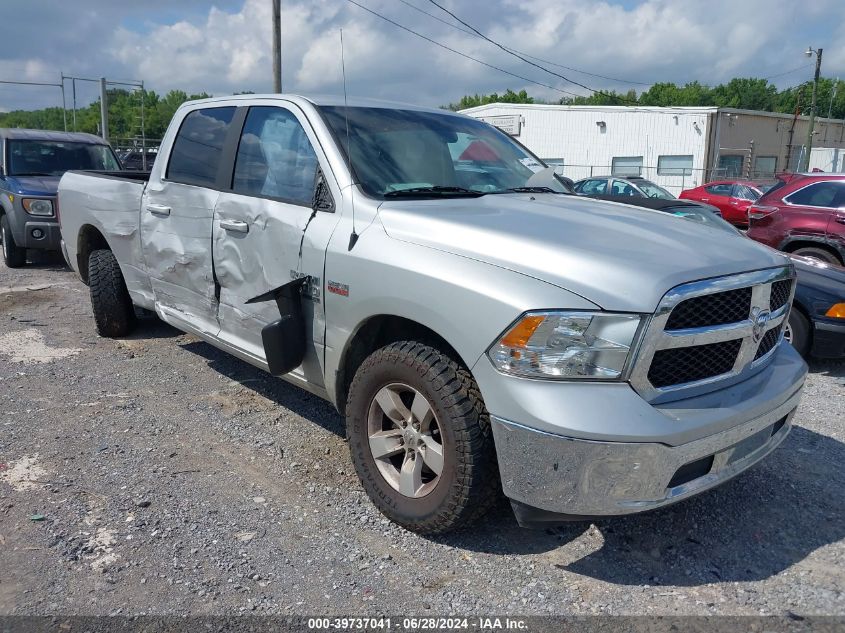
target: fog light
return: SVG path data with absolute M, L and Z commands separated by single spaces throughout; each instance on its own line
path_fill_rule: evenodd
M 40 239 L 44 237 L 44 231 L 41 229 L 35 228 L 37 229 L 33 229 L 31 233 L 32 237 L 36 239 Z

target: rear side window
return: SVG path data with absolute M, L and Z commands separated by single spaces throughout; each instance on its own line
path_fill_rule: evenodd
M 581 183 L 578 191 L 586 195 L 590 195 L 605 194 L 607 187 L 607 180 L 592 179 L 594 180 L 587 180 Z
M 166 178 L 172 181 L 203 186 L 213 186 L 216 180 L 222 150 L 236 107 L 211 108 L 193 111 L 187 115 L 182 123 L 175 139 L 167 169 Z
M 302 126 L 292 113 L 281 107 L 250 107 L 242 133 L 237 154 L 232 188 L 236 193 L 280 199 L 287 202 L 311 206 L 318 160 L 313 148 Z
M 825 181 L 812 184 L 789 195 L 783 199 L 792 205 L 811 206 L 829 208 L 835 208 L 842 203 L 845 192 L 845 182 L 831 181 Z

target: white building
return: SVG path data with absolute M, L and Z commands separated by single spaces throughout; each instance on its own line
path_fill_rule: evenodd
M 677 194 L 682 190 L 719 178 L 768 178 L 781 171 L 795 170 L 804 151 L 808 126 L 807 117 L 776 113 L 712 107 L 577 106 L 496 103 L 463 110 L 464 114 L 487 121 L 510 134 L 549 164 L 559 165 L 558 171 L 575 180 L 591 176 L 614 174 L 645 176 Z M 840 150 L 845 149 L 845 125 L 839 120 L 816 118 L 811 168 L 817 166 L 828 171 L 845 171 Z

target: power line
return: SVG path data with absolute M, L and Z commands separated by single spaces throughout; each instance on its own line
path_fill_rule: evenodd
M 352 4 L 399 28 L 416 36 L 450 52 L 454 53 L 490 68 L 530 83 L 572 96 L 578 97 L 582 96 L 523 76 L 493 65 L 476 58 L 443 44 L 417 32 L 363 5 L 354 0 L 346 0 Z
M 511 47 L 504 47 L 507 51 L 519 54 L 532 59 L 581 74 L 626 84 L 647 86 L 651 86 L 652 83 L 641 82 L 616 78 L 594 73 L 563 65 L 556 62 L 538 57 Z M 472 36 L 478 36 L 475 32 L 461 27 L 432 13 L 428 12 L 406 0 L 398 0 L 398 1 L 415 10 L 459 31 Z
M 784 72 L 766 77 L 761 78 L 767 80 L 787 75 L 798 71 L 804 69 L 808 68 L 812 65 L 803 65 Z
M 618 95 L 607 93 L 600 90 L 594 89 L 582 83 L 573 80 L 561 74 L 544 67 L 511 50 L 485 35 L 434 0 L 428 1 L 436 6 L 482 38 L 511 55 L 547 73 L 560 78 L 569 83 L 576 85 L 593 93 L 621 101 L 625 101 L 629 103 L 636 103 Z

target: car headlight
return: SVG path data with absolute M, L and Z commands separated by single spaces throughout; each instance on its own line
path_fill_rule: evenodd
M 30 213 L 31 215 L 42 216 L 53 216 L 53 205 L 50 200 L 40 199 L 26 199 L 26 198 L 22 200 L 22 205 L 26 212 Z
M 543 311 L 525 313 L 488 351 L 488 356 L 498 370 L 505 373 L 534 378 L 571 379 L 579 378 L 607 380 L 619 379 L 624 371 L 641 322 L 641 315 L 598 312 Z

